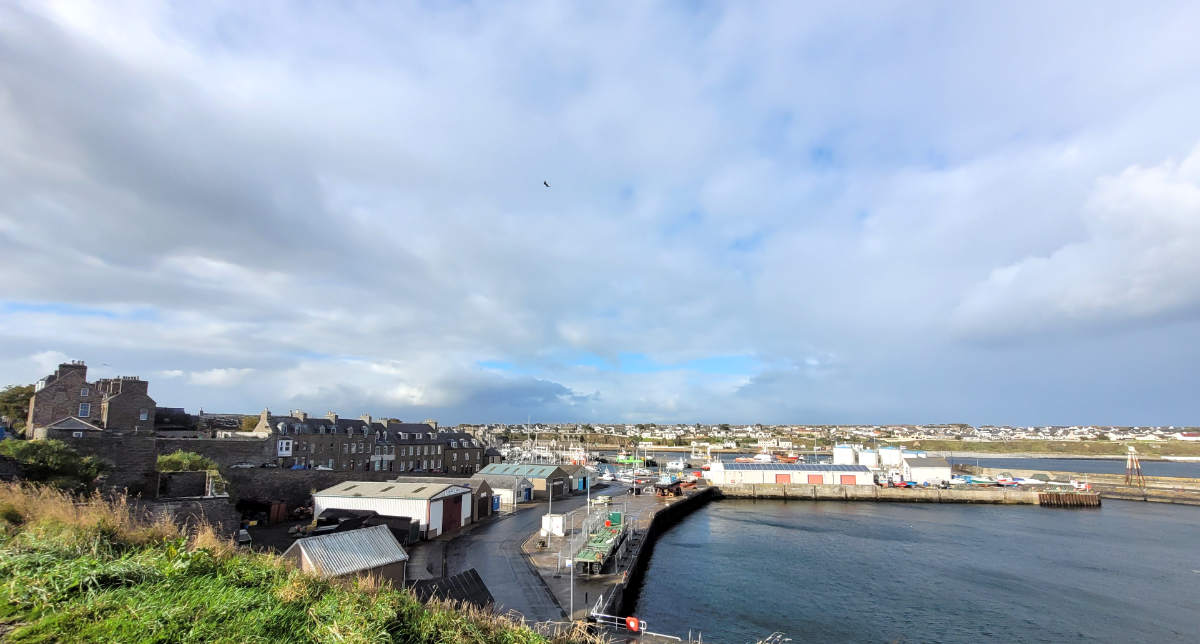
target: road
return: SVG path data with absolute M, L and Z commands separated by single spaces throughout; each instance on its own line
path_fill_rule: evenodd
M 480 526 L 450 542 L 447 549 L 448 574 L 457 574 L 471 568 L 476 569 L 496 601 L 496 612 L 518 611 L 529 621 L 561 620 L 563 614 L 547 591 L 541 580 L 522 556 L 521 544 L 541 526 L 541 518 L 546 511 L 546 502 L 525 507 L 512 514 Z M 586 495 L 553 501 L 554 513 L 566 512 L 586 505 Z M 624 486 L 614 485 L 593 491 L 593 493 L 617 496 L 628 491 Z

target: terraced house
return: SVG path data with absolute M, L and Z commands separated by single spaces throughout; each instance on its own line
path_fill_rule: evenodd
M 154 430 L 156 403 L 148 394 L 148 382 L 134 376 L 101 379 L 94 382 L 87 381 L 87 366 L 82 360 L 60 364 L 54 373 L 39 380 L 35 385 L 35 391 L 30 400 L 27 424 L 36 438 L 79 437 L 88 432 L 111 430 L 127 431 Z
M 300 410 L 292 410 L 288 416 L 274 416 L 264 409 L 254 432 L 269 433 L 276 446 L 276 456 L 280 466 L 347 471 L 371 471 L 472 474 L 483 466 L 484 445 L 466 433 L 437 431 L 428 423 L 405 423 L 389 419 L 374 419 L 368 414 L 355 419 L 345 419 L 330 411 L 325 417 L 313 417 Z

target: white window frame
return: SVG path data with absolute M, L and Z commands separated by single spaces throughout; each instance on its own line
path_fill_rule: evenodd
M 83 418 L 90 417 L 90 403 L 80 403 L 78 410 L 78 417 Z
M 89 388 L 87 387 L 82 387 L 80 393 L 80 397 L 88 397 L 89 395 Z
M 139 420 L 144 421 L 148 420 L 148 409 L 142 407 L 139 411 Z

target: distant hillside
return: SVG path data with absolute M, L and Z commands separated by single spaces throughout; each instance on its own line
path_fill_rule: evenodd
M 973 441 L 939 440 L 902 440 L 893 444 L 929 451 L 1056 454 L 1069 455 L 1126 455 L 1128 445 L 1134 446 L 1140 456 L 1146 457 L 1161 456 L 1200 456 L 1200 441 L 1068 441 L 1022 440 L 978 442 Z

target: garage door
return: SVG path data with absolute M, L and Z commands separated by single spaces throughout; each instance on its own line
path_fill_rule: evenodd
M 823 483 L 823 474 L 809 474 L 807 478 L 809 484 L 816 484 L 818 485 Z
M 841 484 L 846 485 L 856 485 L 856 475 L 850 474 L 840 474 L 840 480 Z
M 463 495 L 448 496 L 442 500 L 442 527 L 441 534 L 446 534 L 458 529 L 460 527 L 462 508 L 462 501 Z
M 775 474 L 775 484 L 790 484 L 791 478 L 789 474 Z

